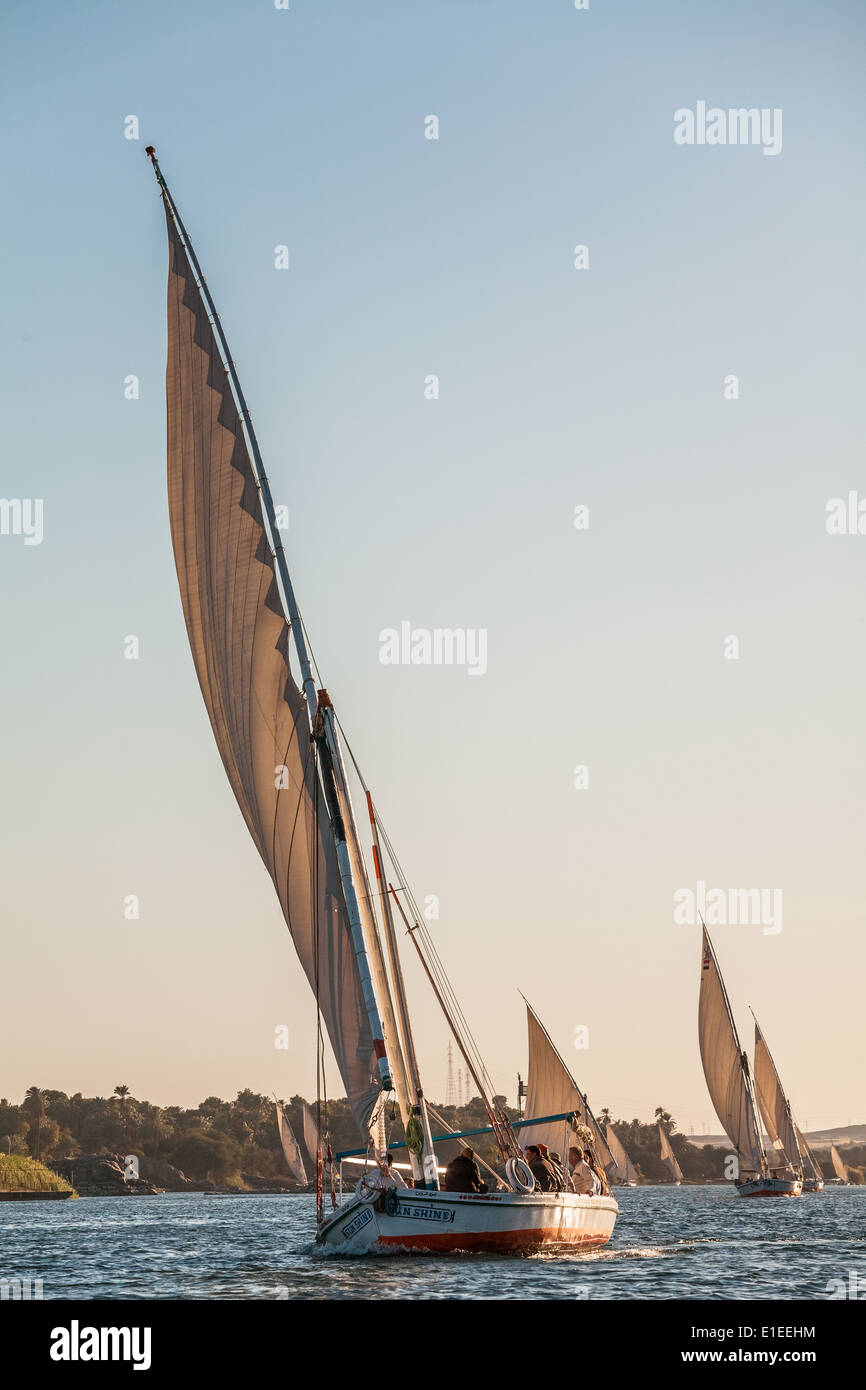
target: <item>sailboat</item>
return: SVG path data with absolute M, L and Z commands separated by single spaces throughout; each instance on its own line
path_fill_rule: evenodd
M 717 1115 L 737 1154 L 739 1175 L 734 1184 L 738 1194 L 745 1197 L 770 1196 L 799 1196 L 802 1190 L 801 1178 L 778 1177 L 773 1175 L 767 1156 L 759 1121 L 757 1102 L 746 1053 L 741 1047 L 730 1005 L 712 944 L 704 924 L 702 943 L 698 1030 L 701 1055 L 707 1087 Z
M 811 1148 L 799 1128 L 795 1126 L 798 1143 L 804 1162 L 803 1192 L 821 1192 L 824 1187 L 824 1179 L 823 1172 Z
M 835 1145 L 830 1144 L 830 1155 L 832 1164 L 836 1177 L 832 1181 L 847 1185 L 849 1181 L 848 1176 L 847 1168 L 838 1151 Z
M 759 1108 L 767 1134 L 775 1147 L 780 1152 L 785 1168 L 785 1176 L 804 1180 L 805 1165 L 790 1104 L 783 1089 L 779 1075 L 756 1017 L 755 1019 L 754 1079 Z
M 683 1183 L 683 1174 L 671 1144 L 669 1135 L 660 1123 L 658 1127 L 660 1142 L 661 1159 L 670 1172 L 673 1183 L 678 1186 Z
M 291 1176 L 299 1185 L 306 1186 L 308 1180 L 299 1145 L 283 1107 L 279 1102 L 275 1102 L 278 1131 L 285 1160 Z
M 539 1116 L 562 1114 L 575 1116 L 577 1121 L 590 1131 L 595 1158 L 605 1171 L 615 1162 L 601 1127 L 590 1109 L 586 1095 L 581 1091 L 543 1024 L 526 999 L 528 1046 L 528 1064 L 526 1106 L 528 1114 Z M 564 1160 L 573 1141 L 570 1122 L 561 1120 L 542 1122 L 536 1121 L 527 1123 L 521 1134 L 523 1145 L 544 1143 Z
M 147 146 L 164 208 L 169 243 L 167 401 L 169 515 L 175 562 L 192 657 L 217 747 L 244 820 L 272 881 L 293 943 L 316 1000 L 318 1081 L 316 1153 L 317 1243 L 332 1250 L 527 1251 L 601 1245 L 609 1239 L 618 1209 L 612 1198 L 537 1191 L 508 1117 L 500 1104 L 364 778 L 347 744 L 332 701 L 317 669 L 292 583 L 268 478 L 241 385 L 211 293 L 152 146 Z M 441 1190 L 429 1110 L 422 1085 L 398 946 L 396 908 L 484 1104 L 503 1168 L 494 1191 L 467 1194 Z M 322 1059 L 326 1034 L 360 1134 L 375 1156 L 381 1185 L 374 1187 L 366 1170 L 348 1203 L 338 1203 L 327 1131 Z M 383 1094 L 395 1098 L 405 1132 L 413 1185 L 408 1191 L 388 1186 L 387 1166 L 370 1133 Z M 366 803 L 375 889 L 372 885 L 354 811 L 344 745 Z M 325 1186 L 330 1181 L 331 1210 L 325 1213 Z
M 605 1125 L 605 1135 L 607 1144 L 613 1159 L 612 1167 L 606 1167 L 606 1171 L 610 1180 L 615 1181 L 620 1185 L 631 1187 L 637 1187 L 637 1172 L 624 1146 L 610 1123 Z

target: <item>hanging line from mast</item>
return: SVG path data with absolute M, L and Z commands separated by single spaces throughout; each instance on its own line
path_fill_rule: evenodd
M 424 923 L 424 918 L 414 897 L 391 840 L 374 803 L 373 807 L 377 826 L 399 882 L 400 888 L 412 910 L 417 927 L 424 945 L 424 953 L 435 981 L 454 1018 L 459 1025 L 460 1037 L 458 1041 L 471 1056 L 473 1067 L 491 1098 L 495 1092 L 494 1085 L 473 1034 L 431 935 Z M 369 795 L 369 789 L 343 725 L 336 717 L 342 738 L 363 791 Z
M 501 1177 L 492 1166 L 487 1163 L 474 1149 L 474 1156 L 479 1165 L 492 1175 L 499 1187 L 507 1192 L 511 1190 L 508 1185 Z M 427 1108 L 434 1119 L 447 1131 L 451 1134 L 456 1133 L 453 1129 L 434 1108 L 428 1101 Z M 444 1136 L 436 1136 L 438 1141 Z

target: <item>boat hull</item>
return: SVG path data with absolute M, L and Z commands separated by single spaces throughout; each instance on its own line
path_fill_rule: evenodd
M 590 1197 L 571 1194 L 498 1192 L 486 1194 L 466 1194 L 405 1189 L 387 1195 L 387 1205 L 381 1198 L 352 1200 L 319 1228 L 317 1244 L 346 1254 L 419 1252 L 426 1253 L 464 1252 L 526 1254 L 543 1250 L 548 1252 L 586 1250 L 601 1247 L 609 1241 L 619 1209 L 613 1197 Z
M 799 1197 L 804 1189 L 801 1179 L 783 1179 L 762 1177 L 735 1184 L 738 1196 L 747 1197 Z

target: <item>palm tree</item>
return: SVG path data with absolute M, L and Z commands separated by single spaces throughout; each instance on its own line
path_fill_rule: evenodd
M 611 1114 L 609 1108 L 605 1107 L 600 1113 L 599 1118 L 600 1123 L 606 1125 L 611 1122 Z
M 656 1120 L 669 1135 L 671 1133 L 672 1125 L 672 1118 L 671 1114 L 665 1111 L 663 1107 L 660 1106 L 655 1109 L 654 1115 Z
M 39 1159 L 39 1141 L 41 1121 L 46 1117 L 46 1100 L 45 1093 L 39 1088 L 34 1086 L 28 1088 L 21 1108 L 34 1129 L 34 1147 L 33 1154 L 34 1158 Z
M 113 1096 L 118 1098 L 120 1103 L 120 1115 L 124 1133 L 124 1142 L 128 1139 L 125 1117 L 125 1108 L 127 1099 L 130 1094 L 129 1086 L 122 1084 L 115 1086 Z

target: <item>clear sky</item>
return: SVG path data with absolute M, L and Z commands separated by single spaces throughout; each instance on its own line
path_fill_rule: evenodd
M 106 1095 L 121 1081 L 152 1101 L 189 1104 L 245 1086 L 286 1095 L 314 1090 L 313 1001 L 217 757 L 188 652 L 169 540 L 164 474 L 165 226 L 144 144 L 154 143 L 216 296 L 278 500 L 291 508 L 287 553 L 321 669 L 418 895 L 439 896 L 435 937 L 498 1087 L 512 1098 L 525 1059 L 524 990 L 598 1106 L 645 1117 L 661 1102 L 688 1128 L 716 1130 L 695 1038 L 700 928 L 674 923 L 673 893 L 696 885 L 783 890 L 783 931 L 718 926 L 713 935 L 745 1038 L 752 1003 L 804 1127 L 863 1121 L 864 839 L 866 536 L 828 536 L 826 502 L 866 488 L 862 449 L 864 28 L 861 4 L 766 0 L 556 3 L 290 3 L 18 4 L 5 7 L 3 497 L 44 499 L 43 543 L 0 535 L 3 946 L 0 1091 L 16 1098 L 31 1084 Z M 401 623 L 487 629 L 488 671 L 380 663 L 379 632 Z M 782 148 L 674 144 L 674 111 L 698 105 L 782 109 Z M 409 977 L 428 1093 L 444 1095 L 446 1028 L 410 965 Z M 141 897 L 140 921 L 124 921 L 126 895 Z M 289 1053 L 272 1045 L 280 1023 L 290 1025 Z M 123 659 L 126 636 L 140 638 L 140 660 Z M 286 244 L 291 268 L 275 270 L 274 247 Z M 589 268 L 574 269 L 575 245 L 589 247 Z M 139 377 L 140 399 L 124 399 L 126 376 Z M 439 400 L 424 399 L 428 375 L 440 377 Z M 573 1050 L 576 1027 L 589 1028 L 589 1049 Z M 574 529 L 579 504 L 589 507 L 589 530 Z

